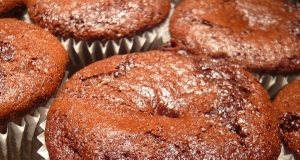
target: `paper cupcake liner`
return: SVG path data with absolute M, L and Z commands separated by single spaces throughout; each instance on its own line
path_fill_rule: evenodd
M 282 144 L 281 148 L 281 152 L 279 156 L 278 160 L 297 160 L 295 156 L 293 155 L 291 151 L 290 151 Z
M 182 0 L 171 0 L 172 3 L 175 4 L 176 7 Z
M 253 75 L 259 79 L 259 81 L 261 84 L 269 94 L 271 99 L 273 99 L 280 90 L 286 85 L 294 81 L 295 80 L 300 78 L 300 73 L 298 74 L 294 74 L 283 76 L 285 75 L 277 75 L 261 74 L 253 73 Z
M 45 140 L 45 136 L 43 131 L 41 134 L 37 136 L 37 138 L 42 144 L 42 145 L 38 151 L 36 152 L 41 156 L 46 160 L 50 160 L 48 151 L 46 147 Z M 46 124 L 46 120 L 39 126 L 44 130 L 45 130 Z
M 174 4 L 171 4 L 171 9 L 167 18 L 158 26 L 150 30 L 146 31 L 142 35 L 137 35 L 131 38 L 123 38 L 117 41 L 111 40 L 106 42 L 96 41 L 92 42 L 82 41 L 77 41 L 71 37 L 66 39 L 59 37 L 59 39 L 67 51 L 68 51 L 71 63 L 69 70 L 73 73 L 90 64 L 99 60 L 101 60 L 117 54 L 123 54 L 137 52 L 142 52 L 152 50 L 157 48 L 163 45 L 163 37 L 167 36 L 168 32 L 169 23 L 170 17 L 173 12 L 174 8 Z
M 171 9 L 168 16 L 167 20 L 165 21 L 166 29 L 163 31 L 162 36 L 162 43 L 165 44 L 165 43 L 170 41 L 171 39 L 171 35 L 169 30 L 170 20 L 172 15 L 173 15 L 175 8 L 175 7 L 177 4 L 178 3 L 182 0 L 178 0 L 179 2 L 175 2 L 176 0 L 172 0 Z
M 25 22 L 28 23 L 33 24 L 33 20 L 32 22 L 31 20 L 27 11 L 27 9 L 20 18 L 20 20 Z
M 40 124 L 45 121 L 46 117 L 46 113 L 49 107 L 55 98 L 51 98 L 46 104 L 41 105 L 35 110 L 33 115 L 29 114 L 23 117 L 20 125 L 16 124 L 13 122 L 9 122 L 7 125 L 7 130 L 5 134 L 0 134 L 0 159 L 3 160 L 37 160 L 43 158 L 36 152 L 42 145 L 38 139 L 37 140 L 37 136 L 45 130 L 39 128 Z M 57 94 L 65 82 L 67 78 L 67 72 L 66 72 L 61 85 L 55 95 Z
M 77 42 L 72 38 L 67 39 L 59 38 L 59 39 L 65 48 L 68 52 L 70 60 L 70 65 L 68 69 L 71 73 L 71 74 L 94 62 L 107 58 L 111 56 L 119 54 L 123 54 L 135 52 L 140 52 L 154 49 L 159 47 L 158 46 L 162 45 L 162 40 L 160 44 L 160 35 L 156 32 L 160 32 L 163 27 L 156 27 L 151 31 L 147 31 L 140 36 L 134 36 L 132 39 L 122 38 L 118 43 L 114 41 L 108 41 L 104 43 L 100 42 L 101 41 L 96 41 L 90 44 L 85 41 L 81 41 Z
M 4 134 L 0 134 L 0 144 L 1 146 L 0 159 L 7 160 L 13 159 L 16 160 L 27 159 L 25 160 L 36 159 L 32 157 L 37 157 L 37 150 L 34 151 L 33 143 L 35 138 L 35 133 L 37 132 L 41 133 L 43 131 L 39 131 L 36 129 L 40 122 L 41 123 L 41 114 L 40 108 L 44 108 L 41 105 L 36 111 L 35 109 L 34 115 L 27 115 L 22 118 L 21 125 L 18 125 L 12 122 L 9 122 L 7 126 L 7 132 Z

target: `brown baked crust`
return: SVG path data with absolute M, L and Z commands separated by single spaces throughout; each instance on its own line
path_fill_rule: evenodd
M 29 112 L 36 106 L 47 101 L 55 92 L 60 84 L 64 74 L 68 60 L 67 52 L 65 50 L 58 40 L 50 33 L 34 25 L 13 19 L 0 19 L 0 112 L 0 123 L 1 125 L 18 117 L 23 116 Z
M 271 103 L 266 92 L 251 74 L 242 70 L 228 66 L 223 63 L 204 57 L 196 57 L 176 54 L 172 52 L 150 51 L 151 52 L 116 56 L 94 63 L 74 74 L 64 87 L 51 107 L 48 113 L 45 134 L 47 148 L 51 159 L 91 159 L 95 158 L 106 159 L 196 159 L 277 159 L 280 152 L 280 144 L 278 123 L 271 110 Z
M 267 73 L 294 73 L 300 71 L 300 9 L 295 6 L 284 3 L 284 0 L 191 0 L 185 0 L 179 4 L 170 20 L 170 32 L 173 38 L 187 50 L 199 54 L 204 54 L 224 59 L 233 63 L 241 65 L 252 72 Z
M 167 18 L 170 8 L 170 0 L 155 0 L 151 1 L 147 0 L 129 0 L 131 1 L 123 0 L 124 1 L 116 0 L 28 0 L 28 12 L 32 20 L 38 25 L 44 28 L 46 28 L 55 35 L 59 35 L 66 38 L 73 37 L 82 40 L 98 40 L 102 41 L 113 40 L 118 40 L 125 37 L 131 37 L 154 27 Z
M 284 143 L 286 144 L 289 149 L 293 151 L 298 158 L 300 158 L 300 80 L 296 80 L 288 85 L 280 91 L 273 101 L 272 103 L 276 110 L 277 111 L 280 123 L 280 129 Z
M 8 12 L 17 7 L 19 7 L 25 4 L 24 1 L 25 0 L 0 0 L 0 15 Z

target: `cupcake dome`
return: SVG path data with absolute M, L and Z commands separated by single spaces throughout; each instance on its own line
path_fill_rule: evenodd
M 151 51 L 149 52 L 115 56 L 92 64 L 74 74 L 66 84 L 49 110 L 45 133 L 46 143 L 50 159 L 91 159 L 95 158 L 104 159 L 183 159 L 277 159 L 280 152 L 279 132 L 275 116 L 272 111 L 271 104 L 267 93 L 250 73 L 226 64 L 227 63 L 200 56 L 182 55 L 171 52 Z
M 44 28 L 46 28 L 55 35 L 59 35 L 66 38 L 73 37 L 82 40 L 98 40 L 102 41 L 113 40 L 118 40 L 124 37 L 131 37 L 156 26 L 160 23 L 165 20 L 168 15 L 170 8 L 170 2 L 167 0 L 156 0 L 152 1 L 144 0 L 80 0 L 29 0 L 27 5 L 29 14 L 34 23 Z
M 65 72 L 68 59 L 66 51 L 57 39 L 50 33 L 34 25 L 28 24 L 24 22 L 13 19 L 0 19 L 0 98 L 0 124 L 2 125 L 18 117 L 22 117 L 37 106 L 47 101 L 56 91 L 60 84 Z
M 184 0 L 175 10 L 170 23 L 170 32 L 172 36 L 178 44 L 182 45 L 184 49 L 197 54 L 205 54 L 214 57 L 223 59 L 242 66 L 253 72 L 262 73 L 278 73 L 283 74 L 292 73 L 296 73 L 300 71 L 300 37 L 300 9 L 293 5 L 286 3 L 282 0 L 268 0 L 264 1 L 254 0 L 238 0 L 234 1 L 218 0 Z

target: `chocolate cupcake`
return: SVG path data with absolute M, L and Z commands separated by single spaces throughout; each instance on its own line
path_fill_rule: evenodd
M 47 118 L 45 134 L 46 145 L 51 159 L 202 159 L 277 159 L 280 152 L 280 144 L 278 123 L 272 111 L 271 104 L 267 93 L 261 86 L 255 77 L 243 70 L 229 65 L 224 65 L 225 62 L 218 61 L 207 57 L 177 54 L 173 52 L 151 51 L 149 52 L 115 56 L 92 64 L 73 75 L 56 98 L 48 113 Z
M 300 80 L 296 80 L 285 87 L 280 91 L 272 103 L 278 113 L 279 120 L 280 122 L 280 130 L 282 135 L 283 141 L 287 147 L 288 148 L 299 158 L 300 158 L 300 100 L 299 102 L 300 96 Z
M 74 72 L 93 62 L 106 58 L 115 54 L 149 50 L 162 44 L 161 36 L 167 29 L 166 22 L 171 7 L 169 0 L 156 0 L 152 1 L 144 0 L 125 0 L 121 1 L 101 0 L 53 0 L 28 0 L 27 4 L 29 16 L 34 23 L 50 31 L 55 35 L 59 36 L 66 49 L 68 50 L 72 64 L 71 68 L 75 68 Z
M 251 0 L 237 0 L 233 1 L 223 0 L 185 0 L 179 4 L 170 20 L 170 31 L 171 35 L 174 39 L 174 43 L 183 49 L 196 54 L 204 54 L 215 58 L 219 58 L 240 65 L 253 73 L 257 73 L 263 82 L 264 86 L 272 96 L 282 87 L 281 83 L 286 84 L 298 77 L 300 69 L 300 37 L 300 9 L 294 5 L 286 3 L 282 0 L 269 0 L 265 1 Z M 290 80 L 288 76 L 293 76 Z M 263 78 L 267 78 L 267 83 Z M 270 85 L 269 81 L 274 83 Z
M 66 51 L 60 43 L 52 34 L 37 26 L 13 19 L 0 19 L 0 124 L 2 127 L 2 134 L 0 134 L 0 144 L 1 146 L 0 159 L 18 159 L 22 157 L 25 159 L 31 159 L 31 144 L 34 132 L 40 116 L 39 110 L 37 108 L 45 106 L 49 100 L 56 92 L 64 76 L 68 60 L 68 56 Z M 26 144 L 26 148 L 22 148 L 21 154 L 21 146 Z
M 24 6 L 25 0 L 0 0 L 0 17 L 12 16 L 17 13 L 19 13 L 23 10 L 19 9 L 23 6 Z

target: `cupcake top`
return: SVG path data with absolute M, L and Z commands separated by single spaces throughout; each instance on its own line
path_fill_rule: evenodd
M 284 87 L 276 96 L 272 103 L 275 104 L 278 115 L 282 114 L 286 112 L 299 112 L 300 114 L 300 101 L 297 99 L 300 99 L 300 79 L 299 79 L 297 80 L 296 80 Z
M 299 159 L 300 157 L 300 100 L 299 102 L 300 96 L 300 81 L 299 79 L 289 84 L 279 92 L 272 103 L 278 113 L 278 115 L 280 122 L 280 129 L 283 139 L 284 142 L 290 150 L 292 150 Z
M 0 15 L 8 12 L 9 11 L 10 11 L 15 8 L 21 6 L 23 3 L 24 5 L 24 0 L 0 0 Z
M 63 88 L 51 107 L 48 113 L 45 135 L 46 145 L 51 159 L 88 159 L 164 159 L 277 159 L 280 152 L 279 132 L 276 119 L 272 112 L 271 105 L 267 92 L 263 89 L 255 77 L 243 70 L 227 65 L 222 62 L 205 57 L 186 55 L 180 55 L 173 52 L 151 51 L 149 52 L 115 56 L 92 64 L 73 75 Z
M 117 40 L 126 37 L 131 37 L 152 28 L 160 23 L 167 18 L 170 8 L 170 0 L 151 0 L 153 1 L 145 0 L 28 0 L 27 6 L 30 17 L 36 24 L 44 28 L 46 28 L 55 35 L 59 35 L 66 38 L 73 37 L 82 40 L 99 40 L 103 41 L 112 40 Z
M 292 73 L 300 71 L 300 9 L 294 5 L 290 5 L 281 0 L 236 0 L 232 1 L 224 0 L 185 0 L 176 8 L 170 22 L 170 33 L 177 43 L 190 52 L 209 55 L 213 57 L 221 58 L 242 66 L 253 72 L 272 73 Z
M 50 33 L 36 26 L 14 19 L 0 19 L 0 125 L 4 124 L 7 122 L 25 115 L 38 105 L 48 100 L 56 91 L 60 84 L 64 74 L 68 60 L 67 54 L 65 50 L 58 40 Z

